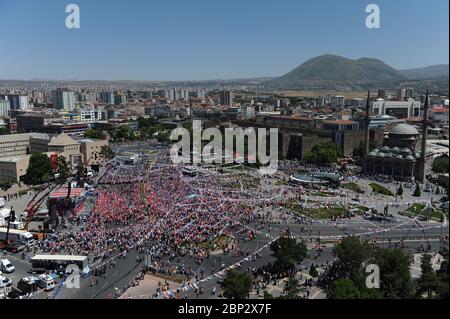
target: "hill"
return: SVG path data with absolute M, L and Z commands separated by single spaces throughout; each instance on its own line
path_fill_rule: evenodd
M 449 78 L 449 64 L 441 64 L 439 65 L 435 65 L 419 68 L 399 70 L 402 75 L 408 79 L 421 79 L 444 78 Z
M 287 89 L 310 88 L 329 88 L 329 86 L 357 86 L 366 83 L 400 81 L 406 78 L 396 70 L 380 60 L 372 58 L 361 58 L 356 60 L 334 55 L 327 54 L 310 59 L 290 72 L 270 82 L 273 87 Z

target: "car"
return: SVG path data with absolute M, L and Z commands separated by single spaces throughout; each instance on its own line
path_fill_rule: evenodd
M 12 281 L 11 279 L 6 277 L 1 274 L 0 275 L 0 288 L 9 287 L 13 286 L 12 285 Z
M 53 290 L 56 286 L 54 279 L 50 276 L 46 274 L 42 274 L 38 276 L 38 280 L 36 282 L 37 286 L 45 291 L 49 291 Z
M 0 270 L 5 273 L 11 273 L 15 271 L 15 268 L 13 264 L 7 259 L 0 259 Z

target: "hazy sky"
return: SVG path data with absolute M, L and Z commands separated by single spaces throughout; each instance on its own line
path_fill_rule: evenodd
M 1 38 L 0 61 L 0 79 L 22 79 L 43 78 L 47 79 L 164 80 L 194 80 L 273 76 L 282 75 L 312 57 L 327 53 L 345 56 L 350 58 L 371 57 L 379 58 L 397 69 L 449 63 L 448 0 L 327 0 L 141 0 L 115 1 L 95 0 L 0 0 L 0 24 Z M 367 29 L 365 25 L 366 16 L 365 7 L 371 3 L 379 4 L 381 12 L 381 29 Z M 79 4 L 81 13 L 81 29 L 67 29 L 65 7 L 71 3 Z

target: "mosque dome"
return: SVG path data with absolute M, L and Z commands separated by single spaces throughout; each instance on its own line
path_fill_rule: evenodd
M 401 123 L 392 128 L 392 130 L 388 133 L 392 134 L 401 135 L 416 135 L 420 134 L 416 128 L 411 125 Z

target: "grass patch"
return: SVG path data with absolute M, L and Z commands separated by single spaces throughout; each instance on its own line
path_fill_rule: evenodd
M 419 203 L 414 203 L 407 209 L 399 213 L 402 215 L 407 216 L 413 216 L 422 217 L 422 219 L 426 219 L 427 217 L 428 212 L 425 210 L 426 206 L 426 205 Z M 433 209 L 430 213 L 429 215 L 430 219 L 433 219 L 439 221 L 443 218 L 443 212 Z
M 361 190 L 361 189 L 357 183 L 351 182 L 347 182 L 349 183 L 345 183 L 341 185 L 342 187 L 342 188 L 350 190 L 357 192 Z
M 328 207 L 310 208 L 306 208 L 302 209 L 298 204 L 293 203 L 289 203 L 284 205 L 285 208 L 293 212 L 294 214 L 301 215 L 317 219 L 329 219 L 333 217 L 344 216 L 348 216 L 349 211 L 344 208 L 337 206 Z
M 390 196 L 394 196 L 394 194 L 388 189 L 384 187 L 383 186 L 376 183 L 370 183 L 369 185 L 375 193 L 377 193 L 383 195 Z

